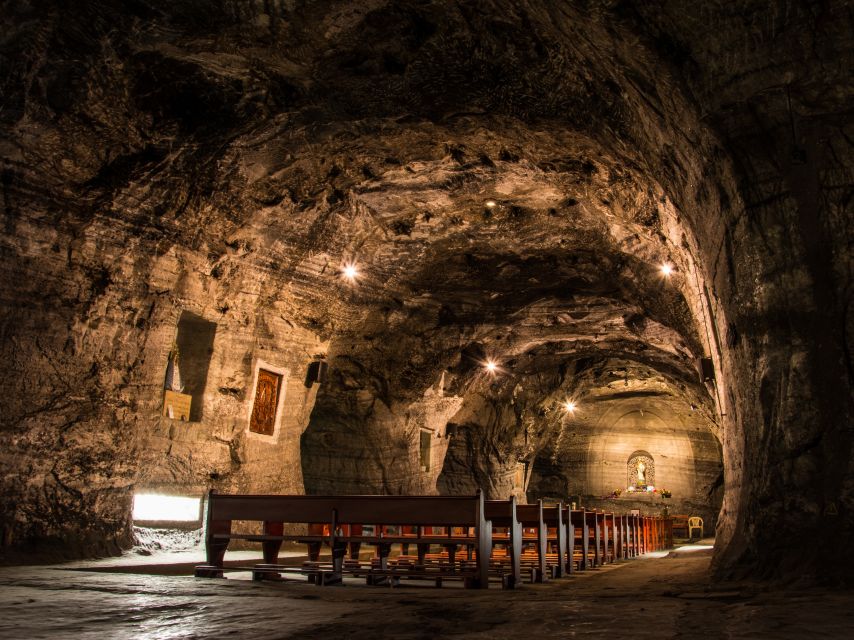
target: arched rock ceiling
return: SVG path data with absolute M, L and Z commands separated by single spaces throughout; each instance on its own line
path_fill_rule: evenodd
M 129 8 L 84 2 L 71 17 L 58 8 L 50 12 L 51 38 L 39 40 L 35 26 L 18 34 L 32 55 L 48 55 L 55 62 L 30 81 L 43 100 L 18 104 L 4 116 L 16 118 L 20 144 L 10 153 L 23 190 L 36 177 L 64 185 L 62 203 L 76 205 L 61 218 L 69 227 L 109 227 L 104 241 L 136 244 L 135 273 L 156 269 L 149 256 L 187 250 L 206 256 L 208 288 L 221 313 L 245 313 L 236 300 L 250 286 L 260 308 L 268 307 L 353 349 L 353 337 L 371 334 L 392 345 L 395 332 L 422 334 L 441 325 L 458 325 L 468 340 L 489 339 L 484 325 L 505 325 L 501 358 L 547 343 L 550 354 L 626 355 L 679 370 L 684 379 L 703 350 L 697 324 L 692 231 L 682 217 L 700 212 L 674 208 L 667 192 L 683 193 L 717 148 L 669 77 L 628 28 L 606 19 L 600 8 L 537 3 L 319 3 L 310 11 L 262 10 L 224 1 L 218 9 L 199 13 L 194 3 L 152 3 Z M 362 275 L 353 287 L 338 277 L 342 263 L 356 260 Z M 667 260 L 684 271 L 671 282 L 663 282 L 657 266 Z M 22 5 L 15 16 L 24 24 L 40 7 Z M 92 32 L 102 33 L 97 54 L 86 47 Z M 380 348 L 381 360 L 405 357 Z

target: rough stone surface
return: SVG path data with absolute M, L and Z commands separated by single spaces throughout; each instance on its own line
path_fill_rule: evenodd
M 368 640 L 379 636 L 412 639 L 450 637 L 471 639 L 564 636 L 586 638 L 627 637 L 647 639 L 690 637 L 793 640 L 809 637 L 846 638 L 854 633 L 850 591 L 794 588 L 773 592 L 756 582 L 711 583 L 709 572 L 710 550 L 708 546 L 634 561 L 512 591 L 405 585 L 394 589 L 353 584 L 319 589 L 307 584 L 252 583 L 248 573 L 226 580 L 200 580 L 168 572 L 169 566 L 93 566 L 0 568 L 0 637 L 41 639 L 154 638 L 225 638 L 250 635 L 262 639 L 344 637 Z
M 854 520 L 851 270 L 851 14 L 846 2 L 569 2 L 491 0 L 259 2 L 173 0 L 50 2 L 0 2 L 2 233 L 0 240 L 0 371 L 5 381 L 0 436 L 3 554 L 53 538 L 71 554 L 106 553 L 131 544 L 130 497 L 134 489 L 426 493 L 484 488 L 490 495 L 553 496 L 553 475 L 570 491 L 595 493 L 621 476 L 593 470 L 638 448 L 672 458 L 675 495 L 708 512 L 720 501 L 714 440 L 720 441 L 724 476 L 716 561 L 717 571 L 847 579 Z M 175 423 L 160 416 L 164 370 L 179 318 L 186 311 L 217 325 L 198 423 Z M 280 427 L 272 443 L 247 434 L 255 370 L 262 363 L 288 371 Z M 326 354 L 331 374 L 319 387 L 302 384 L 310 361 Z M 569 396 L 579 404 L 577 429 L 569 432 L 559 406 Z M 696 366 L 702 355 L 713 359 L 716 383 L 699 383 Z M 629 423 L 618 418 L 637 408 L 660 418 Z M 343 264 L 358 262 L 357 282 L 340 277 Z M 481 365 L 489 357 L 502 367 L 494 379 Z M 821 543 L 794 549 L 790 541 L 812 537 Z M 429 464 L 421 453 L 422 431 L 429 435 Z M 663 261 L 676 268 L 669 280 L 658 273 Z

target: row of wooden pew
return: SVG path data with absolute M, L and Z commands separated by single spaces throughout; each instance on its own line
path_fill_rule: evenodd
M 545 506 L 541 502 L 520 506 L 513 500 L 485 500 L 481 492 L 473 496 L 338 496 L 232 495 L 209 492 L 205 534 L 206 564 L 196 567 L 196 577 L 223 577 L 225 553 L 231 540 L 261 542 L 264 562 L 250 567 L 254 580 L 279 579 L 288 574 L 298 574 L 319 585 L 340 583 L 345 575 L 363 578 L 369 584 L 397 584 L 402 579 L 432 580 L 439 587 L 444 580 L 462 580 L 467 587 L 487 588 L 491 581 L 511 589 L 525 582 L 542 582 L 672 546 L 672 531 L 666 518 L 568 508 L 562 504 Z M 306 544 L 309 560 L 298 565 L 280 564 L 278 555 L 285 540 Z M 234 523 L 262 523 L 255 531 L 243 532 Z M 374 548 L 370 560 L 360 559 L 362 546 Z M 321 550 L 326 545 L 331 551 L 331 559 L 321 563 Z

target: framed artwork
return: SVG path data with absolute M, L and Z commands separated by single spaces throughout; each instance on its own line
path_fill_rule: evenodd
M 276 417 L 279 398 L 281 391 L 282 375 L 260 368 L 258 372 L 254 401 L 250 421 L 249 431 L 267 436 L 273 436 L 275 431 Z

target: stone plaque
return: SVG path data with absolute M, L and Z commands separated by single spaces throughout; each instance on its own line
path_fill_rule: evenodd
M 250 422 L 250 432 L 270 436 L 274 435 L 276 414 L 282 376 L 260 368 L 258 372 L 256 391 Z
M 185 394 L 169 390 L 165 390 L 163 408 L 163 415 L 170 418 L 189 422 L 192 396 Z

